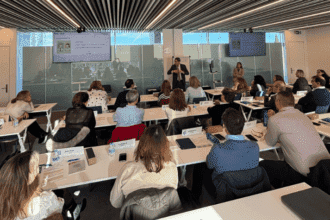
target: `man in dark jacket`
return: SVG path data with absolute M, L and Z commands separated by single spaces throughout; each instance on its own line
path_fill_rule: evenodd
M 173 76 L 173 84 L 172 89 L 180 88 L 181 89 L 184 91 L 185 91 L 185 75 L 189 75 L 189 73 L 186 66 L 184 64 L 180 64 L 181 59 L 177 57 L 175 60 L 174 65 L 172 65 L 170 69 L 167 73 L 168 75 L 172 74 Z
M 116 109 L 119 107 L 125 107 L 127 104 L 126 95 L 130 90 L 134 89 L 135 84 L 134 83 L 132 79 L 127 79 L 125 83 L 126 90 L 124 91 L 119 93 L 118 95 L 114 106 L 115 106 L 115 110 Z M 138 104 L 140 101 L 140 97 L 139 95 Z
M 313 75 L 311 83 L 312 82 L 313 91 L 306 94 L 306 96 L 301 98 L 298 103 L 298 105 L 296 108 L 300 109 L 303 113 L 311 112 L 315 111 L 317 106 L 329 106 L 330 104 L 330 93 L 325 87 L 325 83 L 326 83 L 323 77 L 318 76 L 314 76 Z
M 276 81 L 273 86 L 274 87 L 269 87 L 265 96 L 264 97 L 264 106 L 269 108 L 277 113 L 279 111 L 276 108 L 275 104 L 276 96 L 278 92 L 284 91 L 286 90 L 286 86 L 285 86 L 284 82 L 280 81 Z M 273 95 L 270 94 L 273 93 Z

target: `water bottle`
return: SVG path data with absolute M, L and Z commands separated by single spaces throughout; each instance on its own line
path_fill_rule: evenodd
M 115 154 L 115 144 L 114 143 L 110 143 L 109 154 L 112 158 Z
M 266 110 L 263 110 L 263 123 L 264 127 L 267 127 L 268 123 L 268 115 Z

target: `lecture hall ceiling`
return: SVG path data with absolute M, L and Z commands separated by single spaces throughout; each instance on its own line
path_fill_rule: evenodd
M 203 31 L 215 31 L 219 32 L 236 31 L 241 31 L 252 27 L 257 31 L 278 31 L 330 22 L 330 0 L 279 0 L 275 1 L 271 0 L 176 0 L 173 4 L 172 0 L 51 0 L 52 4 L 47 0 L 0 0 L 0 26 L 10 28 L 16 28 L 22 31 L 75 31 L 77 26 L 55 9 L 54 4 L 67 14 L 75 23 L 89 30 L 107 30 L 111 29 L 132 30 L 151 30 L 174 29 L 182 29 L 186 32 L 194 31 L 198 32 Z M 288 20 L 324 12 L 323 14 L 306 18 L 288 21 Z M 168 7 L 168 9 L 155 21 L 158 15 Z M 270 6 L 266 5 L 274 2 L 278 2 Z M 277 22 L 281 23 L 270 25 L 266 25 Z M 218 22 L 218 24 L 210 25 Z

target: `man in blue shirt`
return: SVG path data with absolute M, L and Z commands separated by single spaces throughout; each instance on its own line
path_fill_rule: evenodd
M 113 120 L 117 122 L 117 126 L 115 127 L 126 127 L 142 123 L 144 115 L 144 109 L 137 108 L 136 105 L 138 102 L 139 94 L 137 90 L 130 90 L 126 95 L 126 99 L 128 103 L 124 108 L 119 107 L 116 111 L 113 116 Z
M 219 175 L 228 171 L 235 171 L 253 169 L 259 165 L 259 147 L 257 143 L 246 140 L 241 134 L 243 130 L 245 121 L 240 112 L 232 108 L 228 108 L 222 115 L 223 125 L 226 134 L 226 140 L 224 143 L 214 144 L 206 159 L 206 164 L 195 165 L 194 170 L 193 184 L 192 191 L 198 199 L 201 194 L 202 188 L 202 184 L 204 184 L 211 195 L 215 195 L 216 189 L 212 182 Z

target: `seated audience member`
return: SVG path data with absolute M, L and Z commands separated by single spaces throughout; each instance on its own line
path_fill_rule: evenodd
M 102 111 L 103 113 L 108 111 L 108 109 L 107 104 L 109 99 L 107 93 L 102 86 L 101 81 L 93 81 L 88 91 L 87 92 L 89 96 L 88 104 L 87 107 L 100 106 L 102 107 Z
M 87 92 L 78 92 L 73 98 L 72 103 L 73 107 L 68 109 L 66 112 L 65 121 L 65 125 L 66 131 L 71 131 L 66 133 L 68 135 L 60 135 L 58 132 L 54 137 L 54 141 L 59 142 L 66 142 L 70 140 L 75 137 L 78 133 L 84 126 L 89 128 L 90 130 L 89 134 L 79 143 L 75 146 L 82 146 L 86 147 L 97 146 L 97 140 L 95 130 L 96 122 L 93 110 L 86 107 L 88 103 L 89 98 Z
M 170 97 L 169 106 L 165 111 L 169 120 L 168 125 L 170 125 L 172 120 L 176 118 L 185 117 L 186 117 L 188 113 L 191 109 L 190 106 L 187 105 L 185 101 L 185 97 L 184 92 L 180 89 L 178 88 L 173 90 Z
M 26 151 L 26 152 L 18 154 L 6 161 L 2 167 L 0 167 L 0 219 L 5 220 L 36 219 L 43 219 L 58 213 L 62 213 L 64 203 L 63 199 L 58 197 L 51 191 L 44 191 L 40 188 L 39 177 L 39 154 L 31 151 Z
M 280 81 L 284 82 L 285 85 L 285 82 L 282 76 L 278 75 L 274 75 L 273 79 L 273 83 L 277 82 L 275 81 Z M 274 85 L 272 84 L 268 84 L 267 82 L 267 85 L 266 83 L 267 87 L 271 87 Z
M 167 105 L 169 102 L 171 90 L 171 85 L 169 81 L 168 80 L 164 80 L 161 86 L 161 90 L 158 94 L 154 94 L 155 97 L 158 97 L 158 103 L 160 106 L 165 105 Z
M 115 109 L 117 109 L 119 107 L 125 107 L 127 104 L 126 95 L 130 90 L 134 89 L 135 84 L 134 83 L 132 79 L 127 79 L 125 83 L 126 90 L 122 92 L 119 93 L 116 100 L 115 105 Z M 140 101 L 140 97 L 138 97 L 138 104 Z
M 301 111 L 305 113 L 315 111 L 317 106 L 325 106 L 330 105 L 330 93 L 325 87 L 325 82 L 324 78 L 317 76 L 313 76 L 312 79 L 311 84 L 312 82 L 313 91 L 310 92 L 306 94 L 306 96 L 299 99 L 297 108 L 302 110 Z
M 264 138 L 268 146 L 275 146 L 279 142 L 280 142 L 284 157 L 284 161 L 277 161 L 265 160 L 260 162 L 260 166 L 264 167 L 269 177 L 271 184 L 276 188 L 281 187 L 282 181 L 284 181 L 288 184 L 295 184 L 304 181 L 304 177 L 310 172 L 309 168 L 314 166 L 321 160 L 326 159 L 330 159 L 330 156 L 324 144 L 314 126 L 309 118 L 298 110 L 294 108 L 294 98 L 292 93 L 289 89 L 278 93 L 276 99 L 276 106 L 279 111 L 276 115 L 274 112 L 269 117 L 267 132 Z
M 31 100 L 31 95 L 29 91 L 22 91 L 18 93 L 16 98 L 12 99 L 7 106 L 5 111 L 4 113 L 5 115 L 9 115 L 13 118 L 15 118 L 19 120 L 24 119 L 30 119 L 34 118 L 30 116 L 29 113 L 33 112 L 34 108 L 34 106 Z M 38 138 L 38 143 L 44 143 L 47 141 L 47 137 L 48 133 L 43 130 L 35 120 L 28 128 L 28 131 L 34 136 Z
M 317 72 L 317 76 L 320 76 L 324 78 L 326 82 L 325 83 L 325 87 L 329 89 L 330 87 L 330 77 L 324 70 L 320 69 L 318 69 Z
M 144 132 L 135 151 L 135 160 L 127 163 L 123 166 L 119 174 L 111 191 L 110 197 L 110 201 L 113 207 L 117 208 L 121 208 L 128 195 L 138 190 L 152 188 L 161 189 L 169 187 L 177 189 L 178 181 L 178 172 L 170 147 L 169 142 L 161 126 L 159 125 L 150 125 Z M 176 200 L 173 205 L 176 208 L 181 208 L 181 204 L 180 200 Z
M 139 94 L 137 90 L 129 90 L 126 95 L 126 99 L 128 103 L 125 107 L 121 108 L 121 107 L 117 109 L 113 116 L 113 120 L 117 122 L 117 126 L 115 127 L 126 127 L 142 123 L 144 115 L 144 109 L 137 108 L 136 105 L 138 101 Z
M 214 194 L 215 190 L 215 186 L 210 183 L 219 175 L 228 171 L 235 171 L 252 169 L 259 166 L 259 145 L 255 142 L 245 140 L 244 136 L 241 134 L 244 127 L 245 121 L 240 112 L 232 108 L 227 108 L 222 116 L 224 130 L 227 133 L 225 142 L 220 144 L 214 144 L 206 159 L 206 163 L 199 164 L 194 167 L 192 191 L 198 199 L 201 194 L 201 189 L 202 183 L 207 185 L 208 191 Z
M 276 112 L 278 112 L 276 108 L 275 102 L 276 98 L 276 96 L 278 93 L 279 92 L 284 91 L 286 90 L 286 86 L 285 86 L 284 82 L 280 81 L 276 81 L 273 87 L 269 87 L 265 96 L 264 97 L 264 106 L 267 107 Z M 270 94 L 273 93 L 273 95 Z
M 236 78 L 234 81 L 235 84 L 234 85 L 232 89 L 234 90 L 236 94 L 244 93 L 245 95 L 248 92 L 249 88 L 245 79 L 243 78 Z
M 232 89 L 228 88 L 224 88 L 223 92 L 222 90 L 221 102 L 222 102 L 221 104 L 219 100 L 215 100 L 215 106 L 207 108 L 209 114 L 212 118 L 212 125 L 221 125 L 221 119 L 223 114 L 227 108 L 233 108 L 237 110 L 238 110 L 238 106 L 235 102 L 234 104 L 234 99 L 236 95 L 234 91 Z M 227 104 L 222 104 L 224 103 L 229 103 Z
M 261 91 L 265 92 L 266 90 L 266 83 L 264 79 L 261 75 L 256 75 L 255 77 L 254 75 L 254 80 L 252 84 L 251 82 L 251 88 L 250 95 L 255 97 L 257 92 L 260 91 Z
M 196 98 L 206 97 L 206 95 L 203 89 L 200 84 L 200 82 L 196 76 L 191 76 L 189 80 L 189 86 L 186 91 L 186 103 L 193 104 L 193 99 Z
M 306 91 L 310 92 L 311 90 L 307 80 L 304 76 L 304 74 L 303 70 L 298 69 L 296 72 L 296 77 L 298 77 L 298 78 L 294 84 L 293 87 L 292 91 L 295 95 L 297 92 L 298 91 Z

